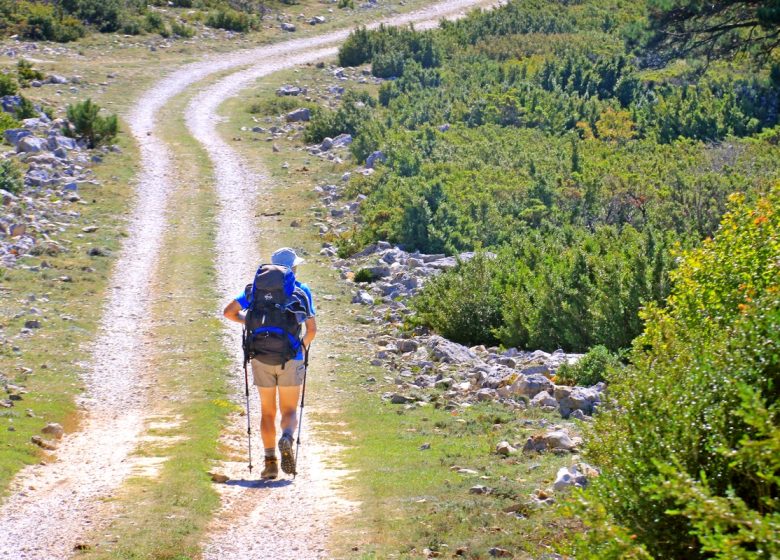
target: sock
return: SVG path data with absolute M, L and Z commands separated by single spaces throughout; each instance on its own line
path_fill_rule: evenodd
M 276 452 L 275 448 L 265 448 L 265 457 L 270 458 L 275 458 L 276 456 Z
M 294 439 L 293 436 L 293 430 L 289 429 L 285 429 L 284 431 L 283 429 L 283 436 L 286 436 L 292 439 Z

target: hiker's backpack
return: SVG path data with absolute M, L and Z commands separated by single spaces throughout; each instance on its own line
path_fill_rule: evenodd
M 301 346 L 301 324 L 307 316 L 308 300 L 302 289 L 296 286 L 294 273 L 290 268 L 276 265 L 261 265 L 258 269 L 253 283 L 247 286 L 245 292 L 249 297 L 249 306 L 246 314 L 243 345 L 246 359 L 256 359 L 268 365 L 283 365 L 289 360 L 295 357 Z

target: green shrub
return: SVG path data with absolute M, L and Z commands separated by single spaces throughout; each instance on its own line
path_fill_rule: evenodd
M 620 362 L 617 356 L 613 354 L 603 345 L 597 345 L 592 348 L 578 361 L 574 365 L 564 364 L 556 371 L 556 376 L 558 384 L 587 386 L 591 386 L 606 380 L 607 374 L 610 371 L 620 367 Z
M 340 9 L 354 9 L 354 0 L 338 0 L 337 7 Z
M 17 94 L 18 90 L 18 84 L 16 80 L 11 74 L 0 73 L 0 96 L 13 95 Z
M 152 11 L 148 11 L 145 16 L 144 21 L 144 27 L 147 32 L 152 33 L 161 33 L 165 32 L 166 28 L 164 19 L 159 13 Z
M 16 194 L 22 190 L 24 184 L 22 172 L 18 165 L 12 160 L 8 159 L 6 160 L 0 160 L 0 189 Z
M 85 35 L 86 31 L 82 23 L 77 19 L 71 16 L 57 17 L 52 6 L 46 5 L 30 4 L 26 22 L 21 31 L 22 36 L 34 40 L 47 40 L 65 43 L 77 40 Z
M 478 253 L 473 259 L 460 264 L 456 270 L 444 272 L 435 277 L 428 282 L 423 293 L 413 301 L 413 307 L 417 314 L 416 321 L 432 327 L 443 336 L 462 344 L 493 343 L 497 342 L 495 331 L 501 325 L 502 291 L 490 265 L 492 259 L 487 255 Z
M 771 559 L 780 555 L 780 372 L 780 280 L 777 257 L 780 252 L 780 186 L 750 206 L 741 194 L 733 196 L 730 209 L 714 239 L 683 255 L 681 266 L 673 275 L 673 286 L 666 310 L 651 305 L 646 312 L 647 325 L 630 355 L 632 365 L 610 378 L 610 396 L 586 441 L 586 457 L 602 469 L 602 474 L 587 491 L 584 511 L 604 512 L 600 515 L 583 514 L 587 531 L 576 539 L 572 552 L 579 560 L 625 558 L 625 551 L 605 553 L 604 545 L 616 532 L 633 535 L 630 550 L 643 550 L 653 558 Z
M 43 80 L 44 76 L 42 72 L 34 68 L 30 62 L 25 59 L 20 59 L 17 64 L 17 77 L 20 87 L 27 87 L 32 80 Z
M 254 16 L 228 8 L 222 8 L 218 10 L 210 12 L 206 20 L 206 25 L 210 27 L 239 32 L 246 32 L 256 28 L 258 24 L 258 19 Z
M 373 54 L 373 43 L 371 33 L 364 27 L 360 27 L 351 32 L 339 49 L 338 58 L 338 62 L 340 66 L 358 66 L 366 62 L 370 61 Z
M 364 268 L 355 273 L 354 280 L 357 283 L 370 283 L 376 280 L 376 278 L 370 269 Z
M 31 118 L 35 118 L 39 117 L 39 112 L 31 101 L 25 97 L 21 97 L 21 103 L 17 108 L 15 114 L 16 118 L 20 120 Z
M 137 36 L 135 35 L 140 35 L 144 32 L 145 26 L 145 21 L 138 17 L 128 17 L 124 18 L 121 27 L 121 31 L 123 34 Z
M 21 125 L 21 123 L 11 115 L 7 113 L 0 111 L 0 135 L 2 135 L 6 130 L 11 129 L 19 128 Z
M 376 105 L 376 101 L 367 93 L 356 93 L 348 90 L 342 97 L 342 104 L 336 111 L 320 110 L 313 112 L 311 120 L 305 131 L 304 136 L 307 142 L 320 142 L 326 137 L 333 137 L 343 133 L 347 133 L 356 136 L 364 124 L 371 119 L 371 107 Z
M 116 136 L 118 132 L 118 122 L 116 114 L 104 117 L 99 114 L 101 109 L 98 105 L 88 99 L 74 105 L 69 105 L 67 109 L 67 117 L 69 121 L 68 133 L 72 136 L 87 140 L 89 149 L 111 142 Z
M 93 26 L 101 32 L 115 32 L 121 29 L 129 12 L 137 12 L 142 6 L 141 2 L 126 0 L 62 0 L 62 4 L 65 10 L 89 25 Z
M 184 23 L 181 23 L 177 21 L 174 21 L 171 26 L 171 32 L 176 36 L 183 38 L 192 38 L 195 34 L 195 28 Z

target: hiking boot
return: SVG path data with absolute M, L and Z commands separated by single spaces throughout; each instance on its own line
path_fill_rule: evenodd
M 295 458 L 293 452 L 293 440 L 292 436 L 285 434 L 280 439 L 278 443 L 279 450 L 281 454 L 281 466 L 283 471 L 288 474 L 296 474 Z
M 276 479 L 278 475 L 279 470 L 279 466 L 278 461 L 276 457 L 265 457 L 265 467 L 261 474 L 261 479 Z

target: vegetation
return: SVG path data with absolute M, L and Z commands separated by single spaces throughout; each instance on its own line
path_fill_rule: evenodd
M 240 32 L 244 32 L 258 28 L 259 22 L 257 18 L 246 13 L 226 7 L 210 13 L 206 20 L 206 25 L 211 27 Z
M 17 70 L 17 78 L 18 82 L 21 87 L 28 87 L 31 81 L 44 79 L 44 76 L 42 72 L 34 68 L 30 62 L 23 58 L 18 61 L 16 68 Z
M 0 190 L 2 190 L 15 194 L 19 193 L 22 189 L 23 185 L 23 176 L 20 168 L 13 160 L 9 159 L 0 160 Z M 0 119 L 0 128 L 2 128 L 2 119 Z M 0 116 L 5 115 L 4 113 L 0 113 Z
M 88 99 L 74 105 L 69 105 L 67 109 L 67 116 L 69 123 L 68 133 L 72 136 L 86 140 L 89 148 L 93 148 L 111 142 L 116 136 L 118 132 L 118 121 L 116 115 L 104 116 L 100 115 L 100 106 Z
M 651 304 L 646 311 L 646 330 L 636 341 L 631 356 L 632 366 L 610 377 L 611 408 L 598 416 L 588 440 L 587 456 L 603 468 L 602 476 L 584 498 L 589 531 L 578 539 L 575 549 L 576 558 L 773 558 L 780 554 L 780 472 L 778 400 L 780 377 L 780 287 L 777 258 L 780 253 L 780 189 L 775 188 L 770 194 L 749 205 L 742 194 L 732 196 L 731 208 L 714 239 L 682 255 L 682 265 L 673 274 L 673 289 L 665 310 Z M 618 547 L 614 535 L 631 536 Z
M 349 195 L 365 194 L 358 228 L 341 239 L 342 253 L 382 239 L 422 252 L 456 254 L 480 249 L 499 256 L 468 262 L 428 283 L 416 303 L 418 321 L 461 342 L 582 351 L 601 344 L 613 352 L 626 347 L 642 332 L 641 308 L 651 302 L 663 302 L 667 295 L 674 247 L 694 247 L 715 232 L 731 192 L 743 190 L 750 201 L 780 178 L 780 153 L 775 139 L 780 121 L 780 91 L 770 65 L 711 62 L 705 72 L 699 61 L 682 62 L 661 71 L 643 69 L 639 63 L 652 35 L 642 3 L 513 1 L 493 11 L 479 12 L 431 31 L 386 28 L 354 30 L 339 52 L 340 65 L 371 64 L 374 75 L 396 77 L 381 84 L 377 99 L 346 93 L 339 109 L 315 112 L 305 135 L 309 143 L 347 131 L 355 137 L 350 150 L 359 161 L 379 149 L 387 159 L 371 177 L 354 176 L 349 185 Z M 475 296 L 485 307 L 476 320 L 472 313 Z
M 574 365 L 566 364 L 562 364 L 560 368 L 556 371 L 556 382 L 560 384 L 591 386 L 606 380 L 608 374 L 620 367 L 620 362 L 617 356 L 609 352 L 607 348 L 601 345 L 597 345 L 592 348 L 578 361 Z
M 0 96 L 15 95 L 18 91 L 18 83 L 11 74 L 0 73 Z

